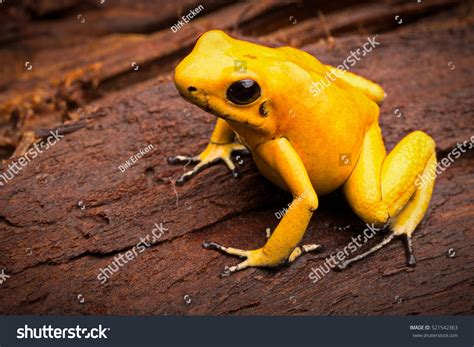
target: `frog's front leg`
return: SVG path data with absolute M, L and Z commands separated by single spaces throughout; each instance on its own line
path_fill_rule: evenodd
M 298 246 L 303 237 L 311 217 L 318 206 L 318 199 L 302 161 L 290 143 L 286 138 L 272 140 L 258 146 L 255 150 L 256 154 L 273 170 L 277 173 L 293 195 L 293 203 L 263 247 L 253 250 L 246 251 L 230 247 L 225 247 L 213 242 L 207 242 L 202 245 L 206 248 L 217 249 L 228 254 L 235 255 L 246 258 L 246 260 L 237 265 L 226 269 L 221 275 L 225 275 L 249 267 L 272 267 L 280 264 L 287 260 L 293 261 L 301 252 Z M 318 246 L 312 246 L 302 251 L 310 251 L 318 248 Z
M 218 118 L 216 125 L 210 139 L 210 141 L 206 148 L 203 152 L 196 156 L 189 157 L 180 155 L 168 158 L 168 163 L 173 164 L 188 163 L 186 164 L 197 163 L 197 165 L 191 170 L 183 174 L 176 182 L 176 184 L 181 185 L 202 170 L 222 160 L 229 168 L 236 179 L 239 175 L 237 169 L 231 158 L 232 153 L 236 151 L 248 153 L 246 147 L 239 143 L 233 143 L 235 135 L 233 131 L 228 125 L 225 120 Z

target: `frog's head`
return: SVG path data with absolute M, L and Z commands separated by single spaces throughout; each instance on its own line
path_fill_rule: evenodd
M 276 123 L 272 116 L 273 107 L 275 106 L 274 99 L 281 99 L 275 94 L 278 89 L 287 91 L 288 86 L 275 85 L 276 82 L 284 85 L 284 78 L 278 75 L 283 73 L 278 68 L 279 60 L 274 49 L 247 42 L 234 39 L 223 32 L 218 30 L 212 30 L 202 35 L 197 42 L 193 50 L 176 68 L 174 78 L 175 85 L 182 96 L 192 103 L 217 116 L 227 120 L 245 125 L 252 128 L 271 131 Z

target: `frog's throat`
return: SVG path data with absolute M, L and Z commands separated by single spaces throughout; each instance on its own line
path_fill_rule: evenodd
M 236 117 L 225 113 L 221 113 L 217 111 L 213 110 L 211 111 L 207 111 L 215 115 L 220 118 L 225 119 L 223 120 L 229 121 L 243 125 L 245 125 L 253 128 L 258 129 L 264 126 L 265 123 L 263 121 L 258 123 L 256 122 L 252 122 L 252 120 L 250 119 Z
M 250 127 L 255 129 L 259 129 L 263 127 L 264 125 L 264 123 L 258 124 L 249 122 L 247 119 L 240 120 L 242 119 L 236 119 L 233 117 L 229 115 L 217 115 L 216 113 L 216 116 L 232 123 L 249 126 Z

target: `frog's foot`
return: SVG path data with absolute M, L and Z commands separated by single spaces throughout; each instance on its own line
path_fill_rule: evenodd
M 184 173 L 176 182 L 176 184 L 181 185 L 183 184 L 198 173 L 208 167 L 222 160 L 230 169 L 234 178 L 240 177 L 235 165 L 232 161 L 231 156 L 233 152 L 240 152 L 247 155 L 248 151 L 246 147 L 239 143 L 217 144 L 209 143 L 206 149 L 200 155 L 191 157 L 178 155 L 178 156 L 168 158 L 168 163 L 173 164 L 180 164 L 184 163 L 187 165 L 193 163 L 197 163 L 197 165 L 191 170 Z
M 323 250 L 323 246 L 318 244 L 309 244 L 299 247 L 299 246 L 294 249 L 288 258 L 288 262 L 290 263 L 294 261 L 300 256 L 306 253 L 310 252 L 321 251 Z
M 246 260 L 234 266 L 226 267 L 220 275 L 223 277 L 228 276 L 234 272 L 250 267 L 269 267 L 276 266 L 282 263 L 282 261 L 270 258 L 263 252 L 263 248 L 247 251 L 230 247 L 226 247 L 214 242 L 204 242 L 203 247 L 207 249 L 216 249 L 226 254 L 233 255 L 243 258 L 247 258 Z M 318 251 L 322 249 L 322 245 L 312 244 L 308 244 L 294 249 L 288 258 L 288 262 L 293 262 L 295 259 L 303 254 L 314 251 Z
M 388 235 L 379 243 L 374 246 L 365 252 L 354 257 L 346 260 L 342 262 L 338 263 L 336 269 L 339 270 L 343 270 L 347 268 L 352 263 L 365 258 L 383 247 L 389 243 L 397 236 L 402 236 L 405 246 L 407 261 L 408 266 L 416 266 L 416 260 L 413 252 L 412 241 L 411 237 L 408 233 L 404 233 L 397 235 L 394 231 Z
M 261 267 L 274 266 L 279 265 L 280 261 L 273 261 L 266 256 L 262 248 L 247 251 L 230 247 L 226 247 L 214 242 L 204 242 L 202 246 L 206 249 L 215 249 L 220 251 L 226 254 L 233 255 L 243 258 L 246 258 L 246 260 L 234 266 L 228 267 L 226 266 L 224 270 L 220 273 L 221 277 L 225 277 L 237 271 L 244 269 L 248 267 Z

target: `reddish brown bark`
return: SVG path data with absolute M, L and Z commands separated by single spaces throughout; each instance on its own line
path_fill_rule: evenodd
M 424 314 L 429 315 L 470 314 L 474 312 L 473 283 L 474 258 L 473 213 L 474 188 L 473 153 L 467 152 L 438 177 L 429 215 L 415 233 L 414 244 L 418 265 L 414 268 L 407 268 L 401 242 L 395 242 L 371 257 L 342 272 L 331 272 L 315 285 L 308 278 L 311 268 L 322 264 L 325 257 L 342 248 L 365 227 L 337 193 L 322 198 L 305 237 L 305 243 L 320 243 L 326 247 L 323 253 L 306 255 L 293 264 L 276 270 L 249 269 L 223 279 L 217 276 L 224 266 L 238 263 L 237 259 L 202 249 L 201 242 L 211 240 L 246 249 L 257 247 L 265 243 L 265 228 L 274 228 L 278 222 L 274 214 L 289 202 L 290 197 L 265 180 L 256 169 L 250 157 L 245 157 L 240 167 L 243 177 L 236 181 L 222 164 L 208 169 L 182 187 L 174 187 L 172 181 L 182 174 L 184 168 L 168 165 L 165 157 L 176 154 L 195 154 L 204 148 L 213 126 L 214 117 L 183 101 L 169 80 L 144 78 L 128 88 L 116 81 L 91 103 L 87 126 L 68 134 L 55 145 L 42 153 L 0 190 L 0 265 L 10 277 L 0 287 L 0 313 L 5 314 L 180 314 L 361 315 Z M 449 11 L 377 36 L 380 46 L 355 65 L 354 71 L 380 83 L 389 95 L 381 108 L 381 125 L 389 149 L 409 132 L 418 129 L 426 131 L 436 140 L 439 160 L 447 155 L 455 145 L 473 135 L 473 75 L 471 63 L 474 45 L 472 21 L 456 11 Z M 152 47 L 163 45 L 181 57 L 177 41 L 162 41 L 168 34 L 160 32 L 141 38 L 144 46 L 136 46 L 131 39 L 117 39 L 117 52 L 124 62 L 105 54 L 106 67 L 98 75 L 107 80 L 123 72 L 132 48 L 143 54 L 143 62 L 162 58 L 163 51 L 153 52 Z M 155 222 L 168 228 L 158 241 L 123 267 L 103 285 L 97 278 L 100 270 L 110 264 L 117 255 L 126 253 L 154 228 Z M 359 47 L 367 35 L 352 34 L 335 40 L 331 48 L 324 41 L 302 47 L 324 62 L 336 65 L 343 61 L 351 49 Z M 118 166 L 150 143 L 155 148 L 122 174 Z M 179 36 L 185 46 L 191 45 L 198 31 L 191 26 Z M 94 62 L 90 55 L 77 54 L 77 59 L 86 64 Z M 0 173 L 6 171 L 8 161 L 0 166 Z M 235 13 L 229 10 L 228 15 L 235 22 Z

